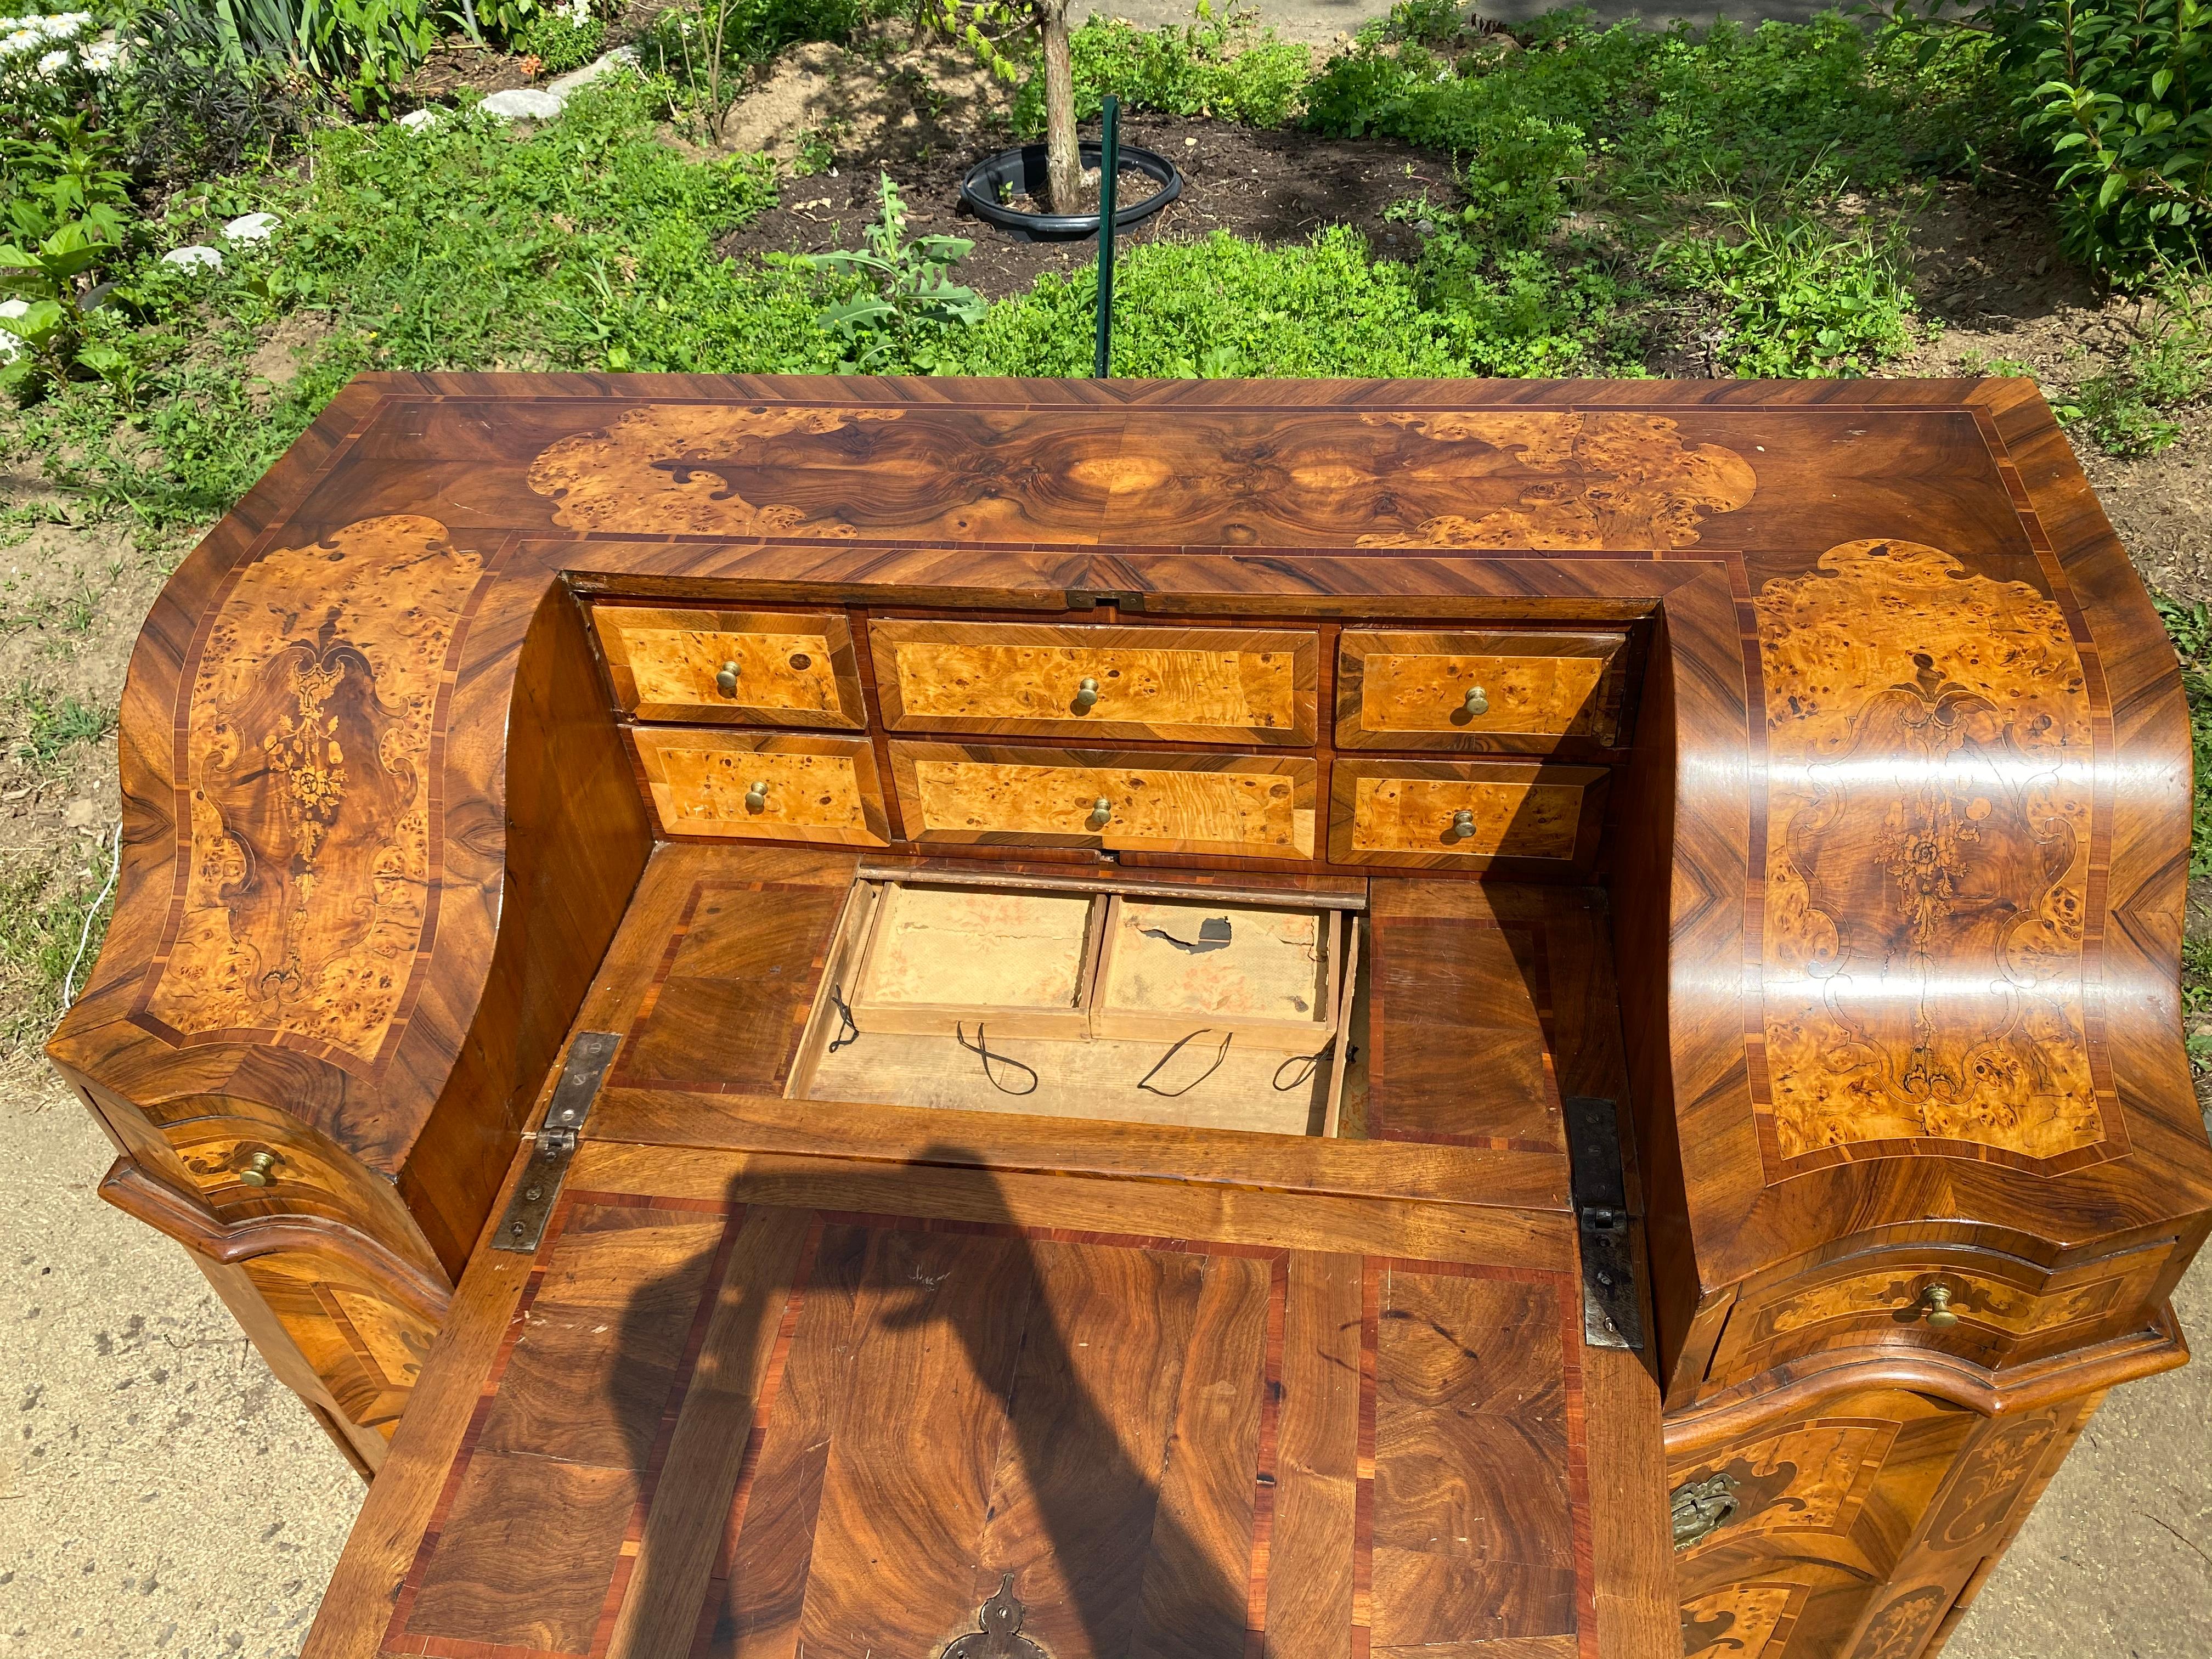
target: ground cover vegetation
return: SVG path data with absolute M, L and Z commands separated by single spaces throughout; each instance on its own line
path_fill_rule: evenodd
M 963 278 L 971 240 L 908 224 L 926 198 L 941 205 L 957 171 L 900 177 L 839 150 L 836 120 L 811 131 L 789 172 L 721 142 L 732 108 L 794 43 L 839 40 L 884 64 L 948 27 L 1004 78 L 994 118 L 1008 143 L 1043 131 L 1043 65 L 1014 13 L 886 0 L 692 0 L 618 13 L 578 0 L 94 0 L 100 9 L 0 19 L 1 542 L 99 529 L 140 562 L 77 575 L 92 607 L 158 574 L 276 459 L 355 371 L 366 368 L 1079 374 L 1088 372 L 1095 289 L 1087 269 L 1046 272 L 1024 289 L 986 296 Z M 1390 247 L 1328 222 L 1293 235 L 1168 237 L 1129 248 L 1116 278 L 1115 369 L 1125 375 L 1835 374 L 1880 372 L 1931 337 L 1913 238 L 1939 198 L 1990 186 L 2035 194 L 2055 214 L 2063 257 L 2135 306 L 2128 345 L 2053 394 L 2079 441 L 2119 457 L 2154 455 L 2179 439 L 2212 384 L 2212 326 L 2202 243 L 2212 211 L 2212 25 L 2191 0 L 1991 0 L 1965 19 L 1915 3 L 1797 24 L 1601 27 L 1571 11 L 1504 30 L 1443 0 L 1412 0 L 1324 53 L 1202 4 L 1189 24 L 1156 31 L 1096 17 L 1067 39 L 1077 117 L 1093 121 L 1107 92 L 1136 112 L 1404 149 L 1407 184 L 1389 204 Z M 0 968 L 46 1010 L 96 909 L 103 868 L 72 854 L 0 873 Z M 9 761 L 35 798 L 98 750 L 113 692 L 64 691 L 34 652 L 18 690 L 0 695 Z M 730 237 L 838 163 L 865 177 L 876 226 L 842 253 L 725 255 Z M 568 96 L 557 119 L 514 123 L 482 106 L 485 65 L 514 85 L 544 82 L 623 45 L 629 61 Z M 2203 775 L 2212 753 L 2212 624 L 2194 596 L 2166 609 L 2187 672 Z M 76 589 L 0 613 L 0 639 L 61 640 Z M 2191 1021 L 2212 1025 L 2212 947 L 2191 947 Z M 477 81 L 430 85 L 445 62 L 466 63 Z

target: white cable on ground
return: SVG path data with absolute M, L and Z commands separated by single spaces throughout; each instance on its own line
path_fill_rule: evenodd
M 120 844 L 123 827 L 119 820 L 115 828 L 109 871 L 106 881 L 86 915 L 76 951 L 64 980 L 61 1001 L 64 1012 L 73 1004 L 75 979 L 87 950 L 94 921 L 116 883 L 119 872 Z

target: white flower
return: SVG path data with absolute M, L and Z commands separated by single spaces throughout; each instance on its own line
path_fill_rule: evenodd
M 176 248 L 161 256 L 161 263 L 189 270 L 221 270 L 224 260 L 219 250 L 209 246 L 195 245 Z
M 123 60 L 125 49 L 120 42 L 109 40 L 96 42 L 85 48 L 82 54 L 83 66 L 94 74 L 106 74 L 112 71 Z
M 22 345 L 18 337 L 10 332 L 0 329 L 0 361 L 10 361 L 19 355 Z M 29 308 L 27 301 L 19 299 L 11 299 L 0 302 L 0 319 L 11 319 L 23 316 Z
M 250 213 L 227 222 L 223 228 L 223 235 L 230 240 L 242 242 L 259 242 L 267 240 L 272 229 L 279 222 L 276 215 L 264 211 Z
M 9 32 L 0 42 L 0 57 L 16 57 L 35 50 L 44 43 L 44 36 L 35 28 L 21 27 Z
M 71 61 L 73 54 L 70 50 L 64 48 L 48 52 L 40 58 L 37 65 L 37 71 L 40 76 L 50 79 L 60 73 Z

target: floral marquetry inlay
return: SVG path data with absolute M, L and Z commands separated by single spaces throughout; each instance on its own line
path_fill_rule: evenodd
M 188 812 L 180 856 L 187 867 L 173 945 L 158 965 L 143 1012 L 176 1036 L 271 1032 L 324 1044 L 373 1065 L 392 1029 L 423 939 L 431 878 L 429 761 L 438 691 L 457 623 L 483 570 L 480 556 L 448 546 L 444 526 L 425 517 L 398 516 L 356 522 L 319 545 L 270 551 L 240 572 L 198 653 L 185 713 Z
M 2027 585 L 1978 576 L 1941 550 L 1901 541 L 1858 541 L 1830 549 L 1807 574 L 1767 581 L 1757 599 L 1766 707 L 1769 778 L 1763 987 L 1765 1046 L 1778 1147 L 1785 1158 L 1852 1143 L 1910 1139 L 1973 1143 L 2038 1159 L 2083 1149 L 2106 1138 L 2085 1036 L 2084 933 L 2090 841 L 2090 706 L 2081 661 L 2060 607 Z

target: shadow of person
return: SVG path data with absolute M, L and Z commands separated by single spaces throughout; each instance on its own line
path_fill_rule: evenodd
M 811 1653 L 817 1659 L 936 1659 L 952 1644 L 968 1659 L 1241 1659 L 1246 1648 L 1268 1267 L 1255 1256 L 1203 1254 L 1168 1240 L 1087 1239 L 1021 1224 L 975 1149 L 940 1143 L 902 1165 L 821 1169 L 803 1159 L 731 1180 L 729 1237 L 638 1287 L 620 1323 L 608 1405 L 635 1414 L 664 1377 L 655 1413 L 662 1461 L 610 1656 Z M 661 1369 L 672 1322 L 691 1324 L 710 1301 L 718 1310 L 690 1374 Z M 743 1382 L 744 1407 L 712 1445 L 684 1425 Z M 740 1459 L 729 1436 L 746 1433 L 763 1392 L 763 1428 Z M 720 1458 L 726 1480 L 702 1481 L 701 1457 Z

